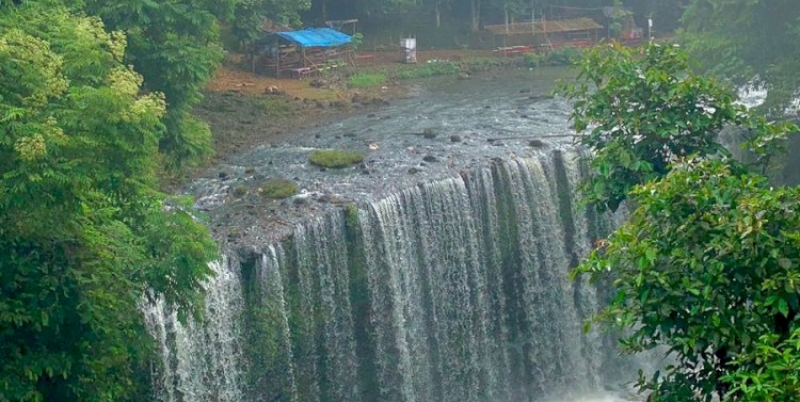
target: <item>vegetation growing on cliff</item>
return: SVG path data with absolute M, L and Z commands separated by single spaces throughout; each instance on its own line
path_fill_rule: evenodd
M 587 201 L 597 207 L 615 209 L 626 199 L 633 210 L 627 222 L 607 239 L 572 273 L 572 277 L 587 276 L 592 280 L 611 279 L 614 293 L 611 303 L 595 320 L 624 330 L 622 351 L 634 353 L 663 346 L 676 362 L 650 377 L 639 378 L 639 389 L 652 392 L 650 401 L 709 401 L 714 394 L 726 401 L 794 401 L 800 397 L 798 385 L 800 286 L 800 221 L 796 212 L 800 206 L 800 188 L 770 187 L 758 169 L 751 169 L 730 158 L 717 139 L 720 128 L 733 124 L 750 131 L 752 140 L 747 144 L 766 163 L 779 147 L 787 132 L 798 130 L 794 125 L 771 123 L 732 103 L 733 96 L 708 79 L 691 74 L 686 54 L 677 47 L 649 45 L 641 56 L 612 45 L 589 52 L 576 83 L 564 86 L 561 91 L 576 102 L 573 117 L 580 142 L 594 151 L 591 176 L 582 189 Z
M 113 401 L 140 400 L 138 374 L 146 372 L 150 342 L 138 306 L 147 299 L 162 298 L 170 305 L 179 307 L 183 315 L 202 308 L 202 280 L 211 275 L 207 262 L 215 257 L 216 248 L 204 226 L 191 215 L 186 204 L 159 192 L 157 175 L 165 155 L 158 146 L 170 133 L 162 118 L 169 113 L 163 92 L 142 93 L 143 78 L 126 64 L 126 40 L 135 40 L 118 31 L 107 32 L 98 17 L 84 17 L 58 5 L 29 4 L 0 8 L 0 146 L 0 356 L 0 401 Z

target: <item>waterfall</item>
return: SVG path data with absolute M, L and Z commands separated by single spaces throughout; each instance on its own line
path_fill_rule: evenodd
M 148 327 L 158 342 L 161 359 L 153 370 L 155 400 L 167 402 L 277 401 L 306 402 L 530 402 L 572 397 L 600 388 L 619 372 L 612 350 L 602 335 L 582 332 L 582 321 L 598 310 L 603 299 L 593 285 L 567 280 L 567 273 L 591 247 L 591 243 L 614 226 L 609 217 L 592 214 L 573 203 L 576 186 L 585 173 L 578 150 L 564 148 L 503 160 L 456 177 L 423 183 L 380 200 L 346 208 L 298 224 L 289 238 L 276 244 L 254 245 L 254 252 L 230 254 L 214 267 L 217 276 L 209 282 L 205 324 L 182 324 L 159 302 L 146 308 Z

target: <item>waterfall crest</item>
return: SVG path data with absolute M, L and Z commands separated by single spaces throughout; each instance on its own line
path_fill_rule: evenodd
M 487 402 L 546 401 L 590 391 L 610 381 L 609 373 L 618 374 L 612 347 L 601 336 L 582 332 L 582 321 L 598 310 L 601 300 L 594 286 L 568 281 L 566 273 L 613 224 L 609 217 L 592 214 L 573 203 L 577 183 L 585 173 L 577 150 L 567 148 L 544 151 L 529 157 L 495 161 L 489 166 L 455 177 L 417 185 L 372 203 L 352 207 L 298 224 L 290 237 L 281 243 L 256 245 L 258 251 L 228 256 L 213 267 L 218 274 L 208 285 L 207 324 L 182 326 L 161 303 L 146 308 L 148 326 L 159 343 L 161 358 L 153 371 L 155 400 L 168 402 L 279 401 L 306 402 Z

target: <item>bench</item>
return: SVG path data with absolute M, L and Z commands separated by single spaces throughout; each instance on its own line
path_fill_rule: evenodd
M 302 68 L 298 68 L 290 69 L 291 75 L 293 78 L 302 79 L 306 77 L 315 72 L 314 68 L 308 67 L 300 67 Z
M 374 62 L 374 55 L 372 54 L 363 54 L 359 55 L 355 55 L 355 61 L 357 65 L 361 65 L 363 61 L 364 64 L 370 63 L 370 64 Z

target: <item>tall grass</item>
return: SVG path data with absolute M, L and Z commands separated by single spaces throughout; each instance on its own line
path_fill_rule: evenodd
M 387 76 L 382 73 L 359 73 L 349 77 L 348 82 L 348 86 L 354 88 L 363 88 L 372 87 L 384 84 L 387 80 Z
M 457 63 L 451 62 L 435 62 L 431 63 L 422 64 L 411 67 L 405 68 L 397 72 L 397 78 L 402 79 L 410 79 L 423 78 L 442 75 L 452 75 L 461 73 L 461 68 Z

